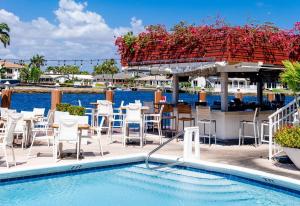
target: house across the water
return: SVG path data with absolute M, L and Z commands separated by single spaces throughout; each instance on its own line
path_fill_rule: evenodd
M 23 67 L 22 65 L 6 61 L 0 61 L 1 77 L 1 79 L 5 79 L 18 80 L 20 77 L 20 71 Z

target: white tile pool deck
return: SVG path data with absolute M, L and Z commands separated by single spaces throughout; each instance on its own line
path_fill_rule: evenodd
M 300 170 L 297 170 L 294 165 L 277 163 L 273 161 L 269 161 L 267 158 L 268 152 L 268 145 L 262 145 L 256 148 L 252 145 L 236 146 L 213 145 L 211 146 L 201 144 L 201 159 L 210 162 L 220 163 L 238 166 L 262 171 L 283 176 L 300 180 Z M 130 144 L 124 148 L 122 145 L 119 137 L 114 138 L 116 141 L 114 143 L 108 144 L 107 138 L 104 135 L 102 144 L 104 152 L 104 157 L 100 156 L 97 143 L 93 142 L 87 145 L 82 143 L 82 149 L 84 158 L 79 161 L 82 162 L 89 160 L 100 160 L 109 157 L 116 157 L 130 154 L 147 153 L 158 146 L 158 138 L 151 137 L 146 139 L 149 141 L 142 149 L 138 144 Z M 45 142 L 33 147 L 32 155 L 36 155 L 38 151 L 40 154 L 27 159 L 28 149 L 15 148 L 16 159 L 17 161 L 17 166 L 11 166 L 11 168 L 28 168 L 38 166 L 48 166 L 66 163 L 74 163 L 78 161 L 73 157 L 64 158 L 55 162 L 52 156 L 52 146 L 48 147 Z M 182 156 L 183 145 L 183 141 L 176 142 L 176 140 L 170 143 L 157 152 L 157 154 L 176 156 Z M 6 167 L 2 154 L 0 154 L 0 171 L 10 171 Z M 71 145 L 64 144 L 64 151 L 75 147 L 75 145 Z M 9 150 L 9 158 L 11 158 L 10 152 Z

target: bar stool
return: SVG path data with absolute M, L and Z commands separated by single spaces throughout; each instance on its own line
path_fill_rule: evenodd
M 162 105 L 158 114 L 157 113 L 149 114 L 144 114 L 144 119 L 145 129 L 149 123 L 152 124 L 152 127 L 156 126 L 158 131 L 158 135 L 160 140 L 160 144 L 164 143 L 163 142 L 162 127 L 161 128 L 162 118 L 162 114 L 164 107 L 164 105 Z M 146 133 L 144 130 L 144 140 L 146 143 Z
M 241 141 L 243 145 L 244 143 L 244 138 L 254 138 L 255 140 L 255 146 L 257 146 L 258 133 L 259 129 L 258 128 L 258 122 L 259 108 L 256 108 L 254 114 L 253 120 L 252 121 L 244 120 L 240 121 L 239 134 L 239 146 L 241 145 Z M 247 126 L 248 125 L 253 126 L 253 130 L 254 132 L 253 136 L 246 136 L 245 133 L 245 126 Z
M 216 143 L 216 120 L 214 120 L 211 118 L 211 114 L 210 107 L 206 106 L 197 106 L 196 108 L 196 112 L 197 122 L 200 130 L 200 128 L 203 123 L 203 135 L 200 134 L 200 137 L 203 137 L 205 144 L 205 139 L 208 138 L 209 140 L 209 145 L 211 145 L 211 137 L 213 136 L 215 140 L 215 145 Z M 208 125 L 208 135 L 206 132 L 206 125 Z M 214 132 L 213 134 L 211 133 Z
M 172 128 L 176 128 L 173 130 L 177 130 L 177 118 L 174 114 L 174 106 L 170 104 L 164 104 L 162 117 L 162 126 L 163 130 L 166 130 L 167 128 L 167 121 L 170 121 L 170 131 L 172 131 Z
M 126 140 L 129 139 L 130 139 L 129 132 L 129 125 L 132 124 L 138 124 L 139 126 L 139 131 L 140 129 L 139 135 L 140 143 L 140 147 L 143 147 L 144 141 L 143 135 L 144 137 L 143 130 L 143 118 L 140 104 L 129 104 L 126 108 L 126 112 L 124 120 L 123 129 L 123 145 L 125 148 L 126 144 Z M 128 130 L 128 135 L 127 133 Z
M 153 101 L 148 101 L 150 102 L 144 101 L 143 104 L 143 106 L 150 108 L 143 112 L 143 113 L 145 116 L 145 121 L 148 121 L 149 120 L 149 122 L 148 122 L 149 124 L 145 124 L 147 127 L 144 129 L 148 130 L 148 126 L 150 129 L 151 127 L 154 132 L 154 126 L 150 121 L 151 120 L 153 119 L 153 115 L 152 117 L 151 115 L 156 113 L 154 106 L 154 105 Z
M 178 123 L 177 126 L 177 130 L 178 132 L 179 122 L 182 121 L 183 129 L 184 131 L 185 122 L 189 122 L 192 123 L 192 121 L 194 126 L 195 124 L 195 119 L 196 118 L 192 117 L 192 107 L 190 105 L 184 104 L 178 104 L 177 107 L 177 119 Z M 188 117 L 184 116 L 179 117 L 181 116 L 179 115 L 188 115 Z
M 104 124 L 105 122 L 107 126 L 102 126 L 103 129 L 107 129 L 108 133 L 108 138 L 110 138 L 110 143 L 112 143 L 112 131 L 113 113 L 113 109 L 112 102 L 105 100 L 97 100 L 97 117 L 96 115 L 97 124 L 98 124 L 99 117 L 104 118 Z M 99 125 L 95 125 L 97 126 Z

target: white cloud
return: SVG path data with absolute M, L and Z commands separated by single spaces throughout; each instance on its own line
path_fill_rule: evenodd
M 79 3 L 73 0 L 60 0 L 58 7 L 54 12 L 57 20 L 56 24 L 50 23 L 47 19 L 40 17 L 28 22 L 22 21 L 17 15 L 0 8 L 0 22 L 5 22 L 11 27 L 11 45 L 5 49 L 0 47 L 0 58 L 16 58 L 27 59 L 36 54 L 40 54 L 45 55 L 47 59 L 74 59 L 107 58 L 116 57 L 116 49 L 114 45 L 115 37 L 130 31 L 137 33 L 144 29 L 142 21 L 132 16 L 129 27 L 121 27 L 113 28 L 108 25 L 100 14 L 93 12 L 87 10 L 87 2 Z
M 139 33 L 143 31 L 144 30 L 144 26 L 143 25 L 142 20 L 135 18 L 137 17 L 132 17 L 131 20 L 130 24 L 131 24 L 132 29 L 134 33 Z

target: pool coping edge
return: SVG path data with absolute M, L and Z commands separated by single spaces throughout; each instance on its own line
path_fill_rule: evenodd
M 143 153 L 134 154 L 126 155 L 115 157 L 105 157 L 99 160 L 83 160 L 76 162 L 68 162 L 56 164 L 37 166 L 33 167 L 21 168 L 11 168 L 6 171 L 0 171 L 0 182 L 11 179 L 22 179 L 29 178 L 35 176 L 50 175 L 56 173 L 66 172 L 66 173 L 78 170 L 100 167 L 114 166 L 124 164 L 134 163 L 141 162 L 145 161 L 147 154 Z M 221 173 L 229 175 L 233 175 L 244 178 L 270 185 L 277 186 L 300 192 L 300 180 L 256 170 L 243 167 L 219 163 L 210 162 L 196 159 L 190 159 L 188 160 L 184 160 L 183 166 L 192 168 Z M 162 163 L 171 163 L 175 162 L 178 158 L 178 156 L 163 155 L 159 154 L 154 154 L 150 159 L 151 162 Z

